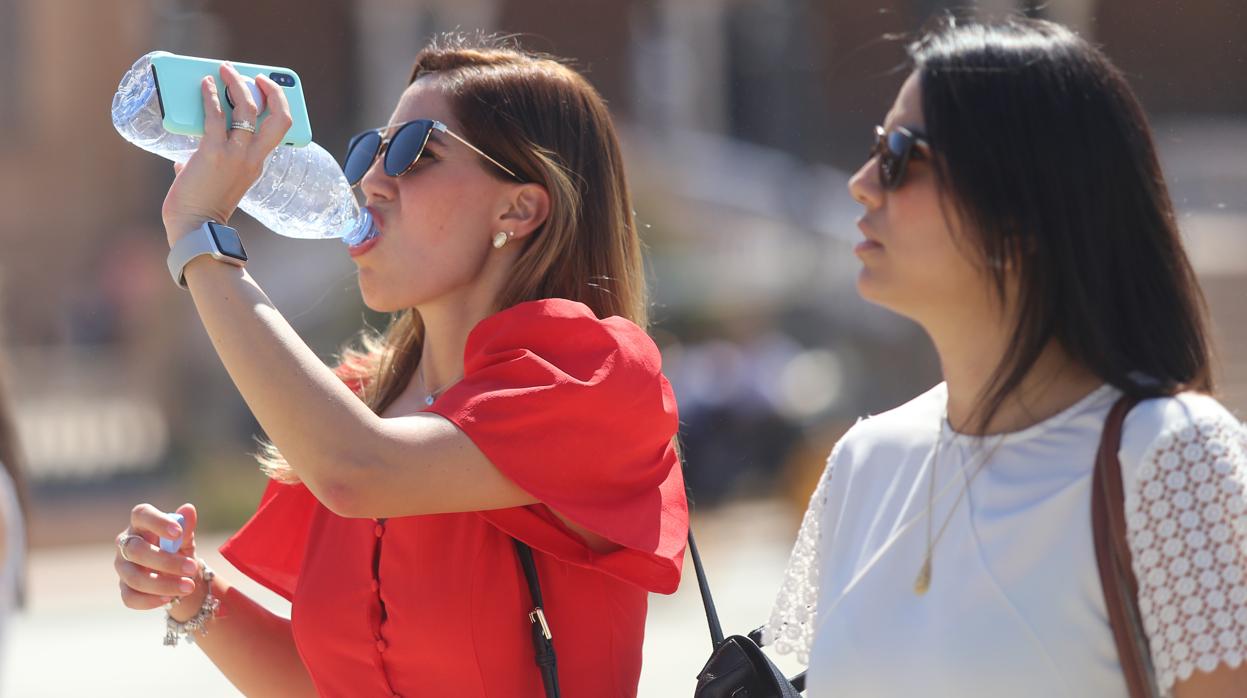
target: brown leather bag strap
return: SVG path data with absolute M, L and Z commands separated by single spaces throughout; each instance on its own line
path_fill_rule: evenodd
M 1156 684 L 1149 646 L 1138 607 L 1138 585 L 1131 567 L 1131 553 L 1128 545 L 1124 508 L 1124 495 L 1119 454 L 1125 415 L 1139 402 L 1138 398 L 1123 396 L 1111 409 L 1105 423 L 1094 469 L 1091 505 L 1093 536 L 1102 587 L 1119 657 L 1130 698 L 1158 698 L 1160 693 Z

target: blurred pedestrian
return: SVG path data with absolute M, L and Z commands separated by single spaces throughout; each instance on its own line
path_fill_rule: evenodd
M 237 568 L 293 602 L 291 621 L 273 615 L 203 568 L 194 550 L 195 509 L 183 505 L 184 527 L 149 505 L 136 506 L 116 557 L 124 602 L 133 609 L 151 609 L 170 601 L 170 636 L 192 638 L 235 685 L 248 695 L 454 696 L 636 695 L 648 592 L 672 593 L 678 586 L 687 530 L 687 511 L 674 443 L 678 416 L 657 348 L 645 332 L 647 303 L 640 250 L 616 135 L 602 99 L 581 75 L 559 62 L 500 42 L 448 38 L 421 51 L 389 125 L 356 135 L 347 150 L 346 177 L 363 191 L 379 231 L 350 250 L 366 305 L 395 315 L 387 331 L 345 354 L 334 375 L 305 345 L 244 269 L 203 255 L 184 266 L 185 281 L 219 357 L 273 445 L 261 460 L 273 478 L 255 515 L 221 550 Z M 203 84 L 208 133 L 170 188 L 162 210 L 170 244 L 228 219 L 290 121 L 282 93 L 270 80 L 258 79 L 271 113 L 256 132 L 254 107 L 237 71 L 224 65 L 220 76 L 237 103 L 227 130 L 212 79 Z M 176 533 L 186 541 L 178 554 L 162 553 L 152 544 Z M 529 545 L 535 561 L 533 581 L 521 561 Z M 557 668 L 542 642 L 553 637 Z
M 913 69 L 875 138 L 872 154 L 848 185 L 862 207 L 859 291 L 864 298 L 917 321 L 931 337 L 941 360 L 944 382 L 900 407 L 857 423 L 836 446 L 807 512 L 765 640 L 809 660 L 809 696 L 1126 696 L 1129 658 L 1149 659 L 1160 692 L 1180 696 L 1243 696 L 1247 682 L 1247 429 L 1214 399 L 1203 299 L 1185 252 L 1144 113 L 1122 75 L 1098 49 L 1057 23 L 1017 20 L 994 24 L 947 22 L 910 46 Z M 1093 471 L 1103 436 L 1107 463 L 1118 457 L 1124 493 L 1116 493 L 1138 595 L 1109 583 L 1113 597 L 1136 602 L 1148 651 L 1120 653 L 1114 629 L 1128 636 L 1131 626 L 1114 621 L 1102 587 L 1092 523 Z M 1117 449 L 1109 416 L 1127 410 Z
M 24 605 L 26 595 L 25 576 L 27 549 L 27 532 L 25 522 L 30 513 L 20 447 L 6 385 L 0 381 L 0 663 L 6 655 L 8 622 L 13 612 Z

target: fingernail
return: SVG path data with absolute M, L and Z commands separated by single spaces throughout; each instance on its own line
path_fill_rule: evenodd
M 180 538 L 182 533 L 180 528 L 174 525 L 170 525 L 167 529 L 170 538 Z
M 194 561 L 190 560 L 185 560 L 182 565 L 182 570 L 184 574 L 190 575 L 194 574 L 198 572 L 198 565 Z
M 190 580 L 184 579 L 179 581 L 178 588 L 180 592 L 186 593 L 191 593 L 194 589 L 194 583 Z

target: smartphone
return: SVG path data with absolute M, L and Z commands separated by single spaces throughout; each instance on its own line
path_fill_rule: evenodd
M 204 76 L 212 76 L 216 82 L 220 101 L 227 123 L 232 120 L 233 96 L 222 84 L 219 71 L 223 61 L 159 52 L 150 61 L 165 130 L 173 133 L 201 137 L 204 133 L 204 114 L 201 82 Z M 313 139 L 300 77 L 294 71 L 287 68 L 243 63 L 232 64 L 247 81 L 258 106 L 263 98 L 253 80 L 257 75 L 266 75 L 284 91 L 291 110 L 292 124 L 283 141 L 285 145 L 300 147 L 308 145 Z M 265 107 L 257 120 L 257 129 L 268 115 Z

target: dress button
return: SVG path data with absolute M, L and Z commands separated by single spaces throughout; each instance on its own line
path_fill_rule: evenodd
M 381 538 L 384 533 L 384 526 L 381 524 L 377 524 L 374 530 L 376 538 Z
M 381 653 L 385 652 L 387 648 L 387 643 L 383 640 L 377 640 L 376 644 L 377 652 Z
M 370 585 L 371 589 L 374 593 L 379 591 L 380 587 L 379 580 L 372 580 Z

